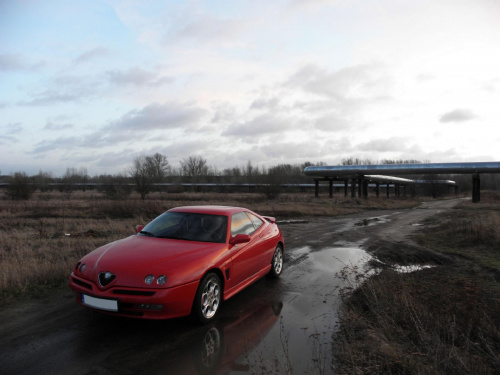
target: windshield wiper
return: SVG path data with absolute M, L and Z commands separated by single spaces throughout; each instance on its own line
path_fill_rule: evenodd
M 153 233 L 146 231 L 141 230 L 139 233 L 144 235 L 147 236 L 151 237 L 155 237 L 155 235 Z

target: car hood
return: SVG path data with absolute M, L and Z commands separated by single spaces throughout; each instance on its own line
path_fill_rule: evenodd
M 110 272 L 117 277 L 109 286 L 115 286 L 146 287 L 144 280 L 147 275 L 151 274 L 157 277 L 161 275 L 167 275 L 167 283 L 164 287 L 171 287 L 199 279 L 207 268 L 211 266 L 218 258 L 222 256 L 227 248 L 226 244 L 199 242 L 148 237 L 135 235 L 124 239 L 107 244 L 93 251 L 80 261 L 87 266 L 82 276 L 97 282 L 98 274 L 102 272 Z M 155 283 L 151 287 L 158 287 Z

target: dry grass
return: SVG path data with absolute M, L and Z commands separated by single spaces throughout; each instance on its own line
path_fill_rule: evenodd
M 0 219 L 0 287 L 3 297 L 14 296 L 25 293 L 31 290 L 38 291 L 42 288 L 59 283 L 67 277 L 78 260 L 84 255 L 96 248 L 108 242 L 133 234 L 133 225 L 136 221 L 126 220 L 115 221 L 108 219 L 94 220 L 90 219 L 56 218 L 33 219 L 15 218 L 10 217 L 8 220 Z
M 84 255 L 96 248 L 110 242 L 133 234 L 135 225 L 145 224 L 166 210 L 177 206 L 201 204 L 211 204 L 247 207 L 259 213 L 280 218 L 301 216 L 340 215 L 376 208 L 395 208 L 412 207 L 418 203 L 413 200 L 366 200 L 322 197 L 316 198 L 309 194 L 283 194 L 274 200 L 267 200 L 264 195 L 255 194 L 187 193 L 152 193 L 143 202 L 138 194 L 132 194 L 125 200 L 111 200 L 106 198 L 104 194 L 94 191 L 66 193 L 54 192 L 36 192 L 29 201 L 8 201 L 0 190 L 0 302 L 11 300 L 17 296 L 27 294 L 38 294 L 49 286 L 64 283 L 77 261 Z
M 484 286 L 483 275 L 464 269 L 438 267 L 409 274 L 399 274 L 391 270 L 385 270 L 377 276 L 369 279 L 353 293 L 344 294 L 345 300 L 344 313 L 334 349 L 337 356 L 336 373 L 347 374 L 496 374 L 500 361 L 500 317 L 498 313 L 499 303 Z
M 373 278 L 355 269 L 347 269 L 339 276 L 356 282 L 352 288 L 343 290 L 344 308 L 340 331 L 336 339 L 334 350 L 337 356 L 336 374 L 499 374 L 500 363 L 500 216 L 495 206 L 489 208 L 480 206 L 478 210 L 472 210 L 466 205 L 451 212 L 431 219 L 416 240 L 422 248 L 422 259 L 426 259 L 427 254 L 436 254 L 436 258 L 428 258 L 436 266 L 411 273 L 398 273 L 386 268 Z M 398 253 L 398 264 L 405 261 L 405 256 L 413 260 L 420 248 L 415 247 L 409 251 L 398 244 L 393 244 L 392 253 Z M 383 258 L 385 263 L 390 263 L 392 258 Z
M 496 280 L 500 280 L 500 211 L 492 210 L 487 210 L 483 208 L 476 211 L 459 209 L 440 217 L 441 224 L 427 229 L 416 237 L 416 241 L 427 248 L 431 248 L 445 254 L 457 255 L 464 258 L 472 261 L 498 275 Z

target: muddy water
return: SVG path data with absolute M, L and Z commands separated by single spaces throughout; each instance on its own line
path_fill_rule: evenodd
M 343 284 L 337 273 L 341 271 L 346 265 L 363 267 L 369 257 L 367 253 L 355 245 L 351 247 L 342 246 L 326 248 L 314 251 L 308 246 L 288 250 L 290 259 L 303 259 L 300 263 L 287 268 L 282 280 L 283 288 L 280 297 L 282 304 L 281 311 L 274 324 L 265 337 L 237 359 L 236 363 L 247 365 L 246 371 L 251 369 L 256 373 L 276 371 L 283 373 L 291 372 L 297 374 L 301 374 L 310 372 L 317 373 L 329 372 L 332 352 L 331 347 L 332 335 L 337 328 L 338 316 L 340 304 L 339 289 Z M 230 371 L 235 374 L 246 372 Z

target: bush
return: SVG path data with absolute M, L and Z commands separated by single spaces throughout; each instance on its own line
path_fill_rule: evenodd
M 23 172 L 16 172 L 10 179 L 9 184 L 6 188 L 6 193 L 7 197 L 13 200 L 28 200 L 32 195 L 35 189 L 34 185 L 30 181 L 29 177 Z

